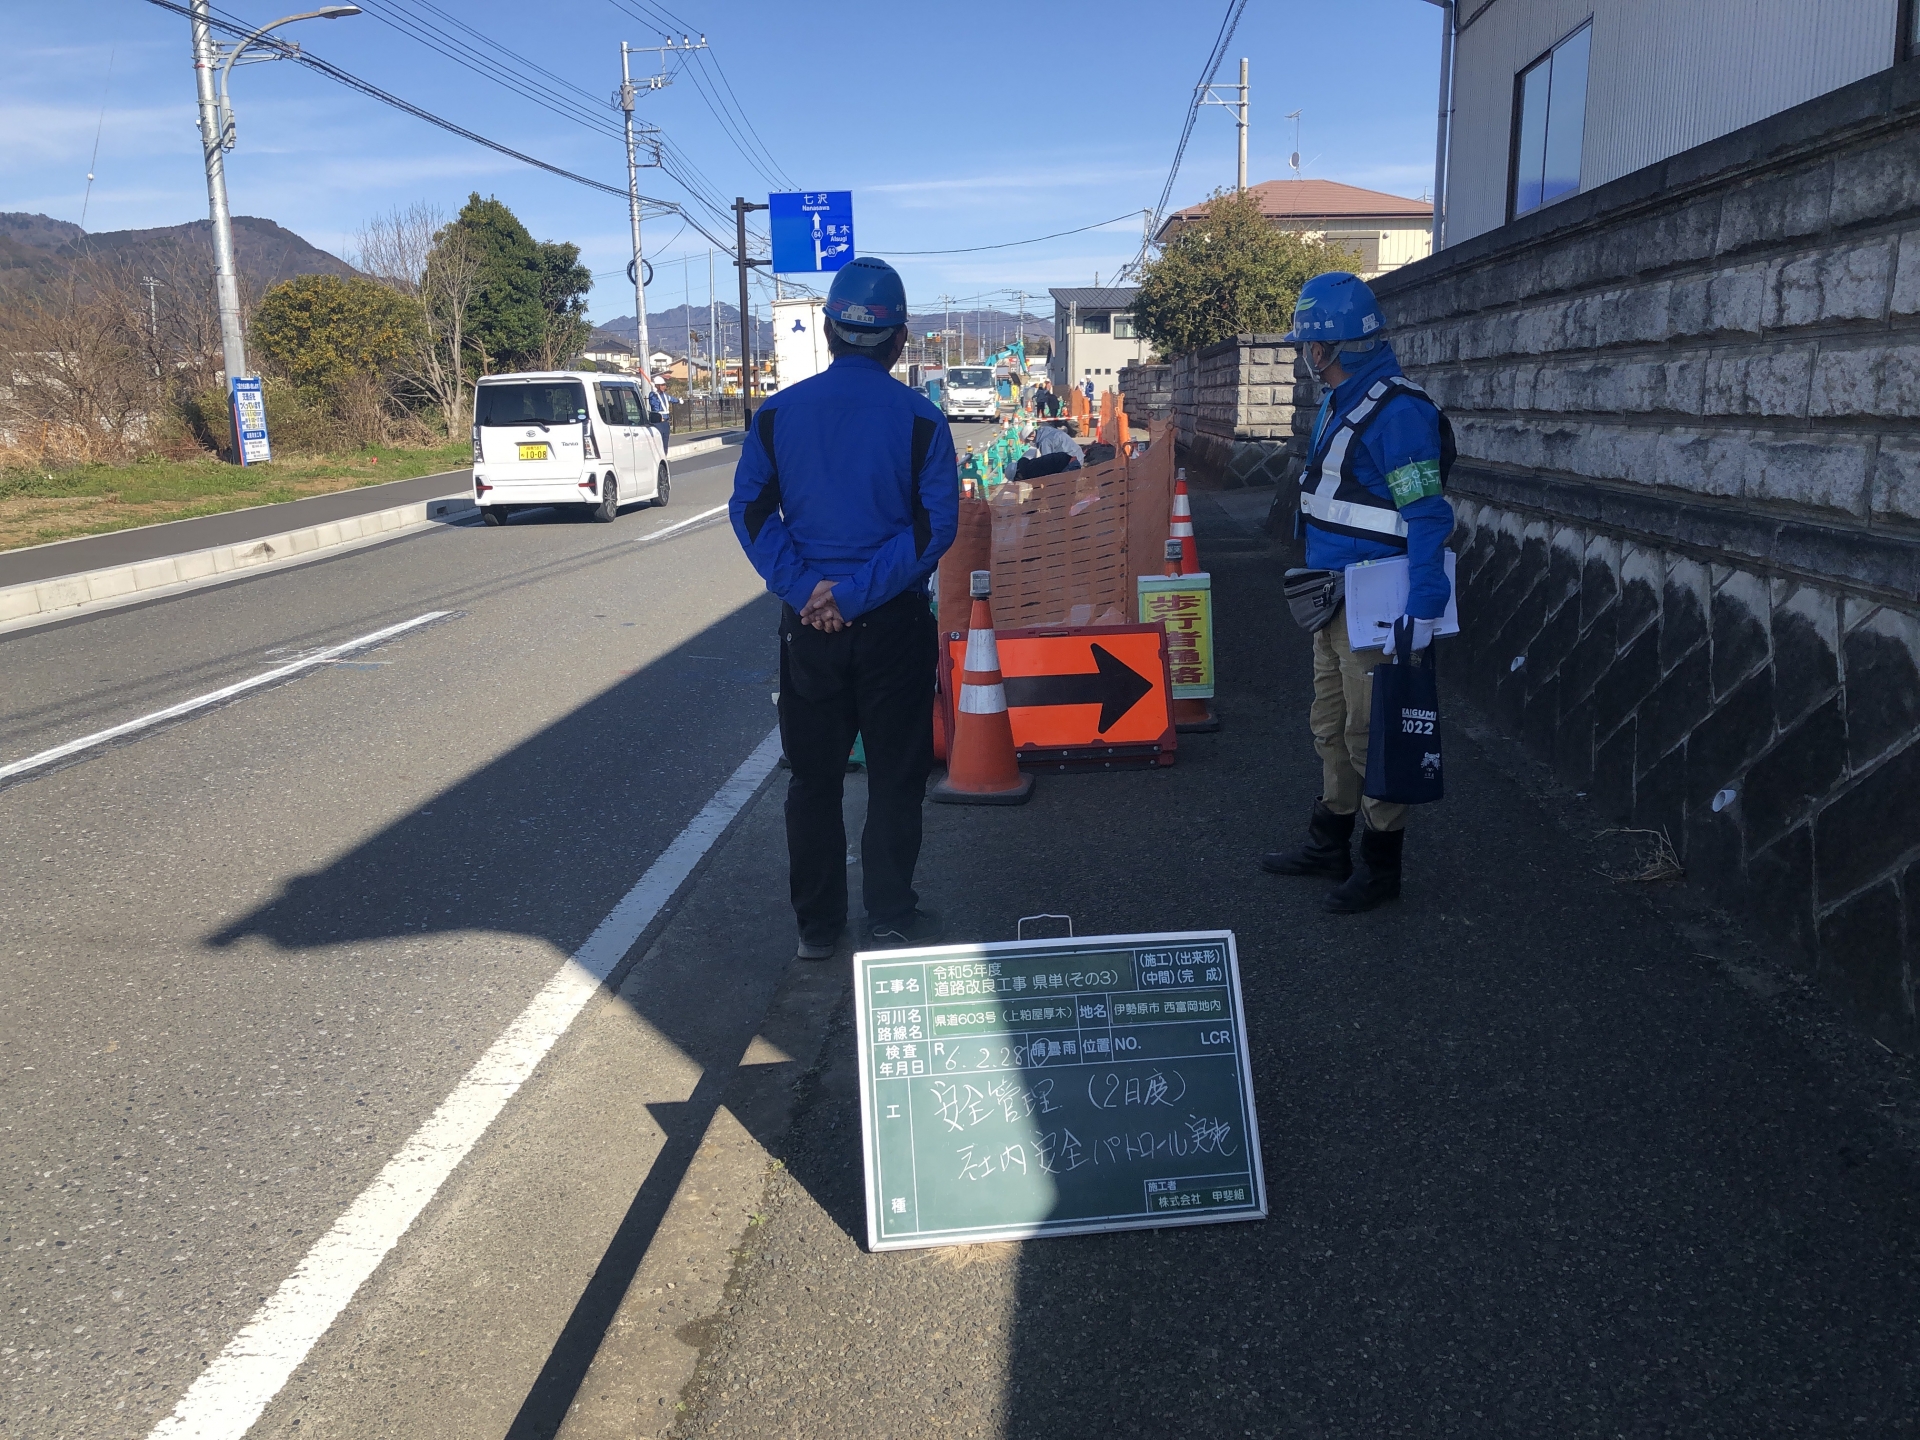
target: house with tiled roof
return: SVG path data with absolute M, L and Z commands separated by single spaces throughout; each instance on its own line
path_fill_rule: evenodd
M 1321 236 L 1359 255 L 1358 273 L 1367 279 L 1429 255 L 1434 211 L 1431 203 L 1323 179 L 1289 179 L 1269 181 L 1250 187 L 1265 216 L 1276 228 Z M 1170 214 L 1155 236 L 1162 244 L 1202 212 L 1203 203 Z

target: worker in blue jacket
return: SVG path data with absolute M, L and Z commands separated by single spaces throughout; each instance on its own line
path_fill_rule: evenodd
M 830 367 L 767 398 L 752 417 L 739 461 L 729 511 L 736 536 L 770 592 L 782 599 L 779 721 L 791 773 L 786 802 L 791 896 L 799 927 L 799 956 L 820 961 L 833 956 L 848 921 L 843 784 L 855 735 L 863 736 L 868 778 L 867 816 L 862 842 L 864 897 L 872 943 L 887 949 L 938 941 L 938 919 L 919 908 L 913 877 L 921 842 L 921 811 L 930 768 L 937 637 L 925 583 L 957 533 L 959 482 L 953 441 L 943 412 L 890 374 L 908 339 L 905 288 L 891 265 L 859 257 L 837 271 L 825 307 Z
M 1433 401 L 1402 373 L 1384 333 L 1384 318 L 1370 289 L 1353 274 L 1329 272 L 1307 281 L 1299 296 L 1288 341 L 1304 346 L 1305 357 L 1326 390 L 1300 480 L 1298 522 L 1304 533 L 1307 567 L 1339 573 L 1351 564 L 1401 555 L 1410 561 L 1407 612 L 1414 650 L 1428 646 L 1451 598 L 1443 551 L 1455 521 L 1441 485 L 1452 458 L 1451 428 Z M 1393 651 L 1393 631 L 1384 633 L 1382 652 L 1351 648 L 1343 603 L 1313 634 L 1314 692 L 1309 724 L 1323 769 L 1322 793 L 1312 809 L 1304 848 L 1262 856 L 1261 865 L 1272 874 L 1327 877 L 1340 882 L 1323 903 L 1337 914 L 1369 910 L 1400 893 L 1406 807 L 1362 795 L 1368 754 L 1372 667 Z M 1362 822 L 1358 869 L 1350 851 L 1357 813 Z

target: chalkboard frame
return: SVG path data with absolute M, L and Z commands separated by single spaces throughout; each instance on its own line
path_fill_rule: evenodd
M 1235 938 L 1230 929 L 1109 935 L 941 945 L 911 949 L 857 952 L 852 958 L 864 1184 L 869 1250 L 873 1252 L 1143 1229 L 1152 1229 L 1266 1219 L 1269 1214 Z M 882 1234 L 883 1179 L 876 1144 L 875 1005 L 868 974 L 872 966 L 909 962 L 970 964 L 1049 953 L 1065 956 L 1198 944 L 1223 944 L 1227 969 L 1223 989 L 1230 993 L 1235 1050 L 1233 1074 L 1245 1137 L 1252 1203 L 1237 1208 L 1114 1215 L 1096 1218 L 990 1223 L 889 1235 Z

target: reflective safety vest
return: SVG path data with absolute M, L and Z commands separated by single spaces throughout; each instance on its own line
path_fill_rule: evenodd
M 1443 484 L 1455 458 L 1454 438 L 1448 417 L 1422 388 L 1402 375 L 1378 380 L 1340 421 L 1320 458 L 1304 467 L 1300 477 L 1300 513 L 1305 523 L 1336 533 L 1366 539 L 1406 550 L 1407 524 L 1390 496 L 1377 494 L 1355 477 L 1355 444 L 1393 394 L 1404 393 L 1437 410 L 1441 442 L 1440 469 Z

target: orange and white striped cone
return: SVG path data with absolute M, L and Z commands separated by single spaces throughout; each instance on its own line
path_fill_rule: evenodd
M 931 789 L 931 798 L 937 802 L 959 804 L 1018 805 L 1031 796 L 1034 780 L 1018 768 L 989 602 L 990 571 L 973 571 L 970 575 L 971 614 L 966 653 L 961 669 L 957 711 L 945 778 Z
M 1170 520 L 1169 537 L 1181 540 L 1183 574 L 1197 574 L 1201 571 L 1193 529 L 1190 503 L 1184 469 L 1178 470 Z

